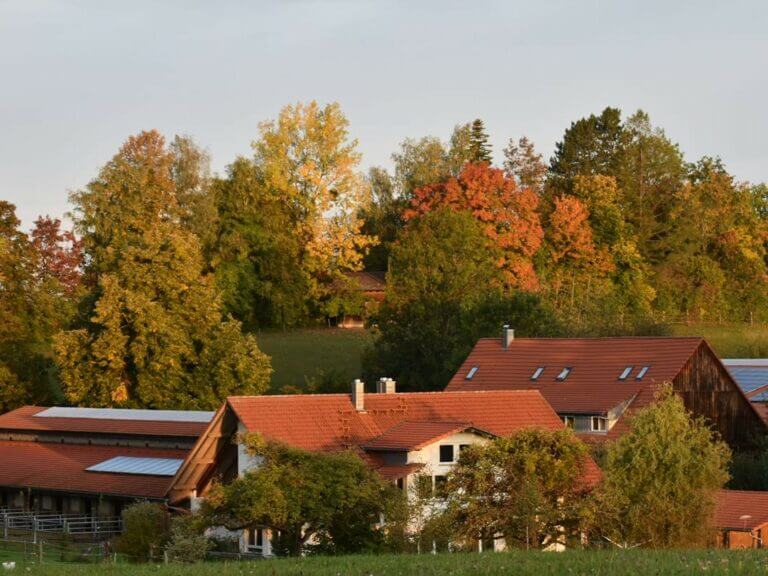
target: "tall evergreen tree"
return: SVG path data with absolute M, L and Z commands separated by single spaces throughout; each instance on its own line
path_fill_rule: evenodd
M 202 274 L 203 265 L 198 238 L 182 226 L 173 169 L 174 157 L 159 133 L 151 131 L 132 136 L 85 190 L 71 194 L 75 207 L 74 220 L 83 240 L 92 287 L 81 306 L 86 312 L 75 329 L 58 334 L 55 350 L 65 394 L 71 403 L 82 405 L 166 408 L 215 408 L 227 394 L 258 394 L 266 388 L 270 375 L 269 360 L 259 349 L 253 336 L 242 334 L 237 321 L 224 319 L 212 277 Z
M 491 147 L 488 142 L 489 138 L 482 120 L 478 118 L 473 121 L 471 125 L 471 130 L 469 142 L 470 161 L 475 163 L 484 162 L 490 164 L 492 160 Z

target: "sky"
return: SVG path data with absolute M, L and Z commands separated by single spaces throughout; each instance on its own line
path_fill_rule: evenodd
M 68 210 L 67 192 L 85 187 L 129 135 L 154 127 L 170 138 L 175 134 L 188 134 L 211 153 L 213 170 L 220 173 L 237 155 L 248 155 L 260 121 L 276 117 L 282 106 L 299 101 L 339 102 L 363 154 L 362 170 L 374 165 L 391 166 L 391 155 L 404 138 L 432 135 L 447 139 L 454 125 L 482 117 L 491 136 L 496 162 L 509 139 L 527 135 L 547 159 L 570 122 L 613 105 L 629 114 L 640 107 L 679 144 L 689 160 L 718 154 L 739 180 L 768 181 L 768 4 L 765 0 L 693 1 L 567 1 L 289 0 L 280 2 L 112 1 L 0 0 L 0 199 L 14 202 L 26 228 L 41 213 L 59 217 Z

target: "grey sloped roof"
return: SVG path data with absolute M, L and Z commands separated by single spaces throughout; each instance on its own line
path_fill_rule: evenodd
M 747 396 L 753 391 L 763 386 L 768 385 L 768 359 L 724 359 L 723 363 L 729 371 L 734 379 Z M 750 400 L 754 402 L 768 402 L 768 390 L 751 397 Z

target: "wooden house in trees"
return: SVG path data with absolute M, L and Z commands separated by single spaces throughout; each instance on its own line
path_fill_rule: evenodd
M 461 450 L 468 445 L 485 443 L 495 437 L 509 435 L 525 428 L 562 429 L 563 423 L 537 390 L 473 392 L 396 393 L 394 380 L 380 379 L 376 393 L 366 393 L 362 382 L 355 380 L 350 394 L 235 397 L 227 399 L 178 471 L 170 487 L 169 497 L 173 505 L 195 510 L 215 480 L 227 482 L 257 465 L 259 461 L 248 453 L 241 440 L 242 433 L 258 433 L 266 439 L 309 451 L 328 452 L 351 450 L 386 480 L 395 484 L 409 495 L 424 488 L 425 479 L 434 488 L 438 487 L 456 463 Z M 237 534 L 242 552 L 262 555 L 271 555 L 271 536 L 267 529 L 255 527 Z M 584 485 L 588 489 L 599 481 L 600 471 L 591 459 L 585 465 Z
M 628 430 L 628 415 L 652 403 L 660 386 L 669 382 L 693 415 L 703 417 L 734 448 L 749 448 L 766 433 L 766 424 L 707 342 L 700 337 L 546 338 L 515 338 L 513 330 L 505 326 L 501 338 L 486 338 L 479 341 L 447 386 L 448 391 L 508 390 L 538 390 L 552 406 L 566 425 L 573 428 L 585 441 L 598 442 L 617 438 Z

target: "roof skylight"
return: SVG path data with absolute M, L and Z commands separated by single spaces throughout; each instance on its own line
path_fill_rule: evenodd
M 530 379 L 535 381 L 539 379 L 539 378 L 542 374 L 545 368 L 543 367 L 537 367 Z
M 474 376 L 478 370 L 479 366 L 472 366 L 466 376 L 466 380 L 472 380 Z
M 565 367 L 561 371 L 556 378 L 556 380 L 560 381 L 564 381 L 568 376 L 570 373 L 572 369 L 571 367 Z
M 627 366 L 622 372 L 619 377 L 619 380 L 626 380 L 629 376 L 633 370 L 634 366 Z
M 643 366 L 638 373 L 635 378 L 636 380 L 640 380 L 645 376 L 648 371 L 650 367 L 651 366 Z

